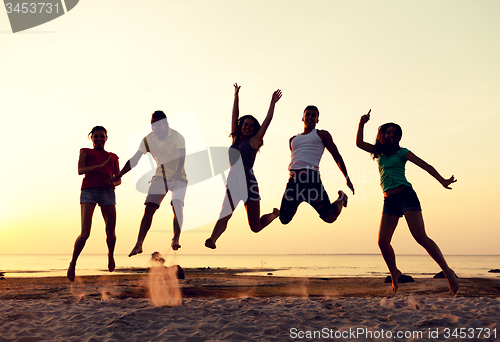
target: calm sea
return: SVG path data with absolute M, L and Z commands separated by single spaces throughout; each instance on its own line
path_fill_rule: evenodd
M 376 277 L 389 275 L 381 255 L 377 254 L 361 255 L 356 254 L 350 255 L 342 254 L 322 255 L 194 255 L 172 254 L 164 256 L 166 260 L 166 265 L 177 264 L 184 268 L 225 268 L 236 269 L 246 274 L 265 275 L 271 273 L 276 276 L 309 277 Z M 0 255 L 0 272 L 5 273 L 5 277 L 32 277 L 65 276 L 71 255 Z M 459 277 L 477 277 L 500 278 L 500 273 L 488 273 L 492 269 L 500 269 L 500 255 L 490 256 L 456 256 L 450 255 L 446 257 L 448 263 Z M 431 277 L 440 271 L 436 263 L 427 255 L 397 255 L 398 266 L 403 273 L 418 277 Z M 107 274 L 107 257 L 103 255 L 88 255 L 82 254 L 79 259 L 77 267 L 77 275 L 100 275 Z M 149 266 L 149 255 L 143 254 L 129 258 L 125 255 L 116 255 L 117 272 L 132 272 L 136 269 L 143 269 Z

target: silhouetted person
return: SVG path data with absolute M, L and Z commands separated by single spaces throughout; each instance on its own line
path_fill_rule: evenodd
M 304 129 L 302 133 L 294 136 L 289 140 L 289 145 L 291 152 L 291 161 L 288 168 L 290 173 L 289 178 L 282 200 L 280 210 L 280 221 L 284 224 L 288 224 L 293 218 L 299 205 L 303 202 L 309 203 L 318 213 L 321 219 L 328 223 L 333 223 L 341 213 L 342 208 L 347 206 L 348 196 L 342 191 L 338 191 L 339 195 L 338 199 L 331 204 L 329 197 L 323 186 L 320 176 L 319 169 L 319 164 L 325 148 L 329 151 L 341 171 L 346 179 L 347 185 L 354 194 L 354 188 L 349 178 L 347 170 L 342 157 L 333 141 L 332 137 L 328 131 L 315 129 L 319 119 L 319 109 L 315 106 L 308 106 L 304 109 L 302 120 L 304 124 Z
M 384 195 L 384 204 L 379 232 L 378 245 L 391 274 L 393 292 L 398 291 L 398 279 L 402 274 L 396 265 L 395 254 L 390 242 L 400 217 L 404 216 L 413 237 L 429 254 L 441 268 L 448 281 L 451 292 L 455 294 L 459 289 L 459 285 L 454 273 L 447 264 L 437 244 L 427 236 L 419 200 L 415 192 L 405 176 L 405 165 L 408 160 L 425 170 L 447 189 L 451 189 L 449 186 L 456 181 L 452 175 L 449 179 L 444 179 L 435 168 L 425 162 L 409 150 L 398 146 L 402 136 L 402 130 L 400 126 L 394 123 L 387 123 L 379 127 L 375 145 L 364 142 L 363 134 L 364 126 L 370 119 L 370 111 L 361 117 L 357 133 L 356 144 L 359 148 L 372 154 L 373 158 L 377 160 L 381 179 L 381 185 Z
M 267 115 L 263 122 L 262 127 L 259 123 L 252 115 L 246 115 L 239 118 L 239 94 L 240 86 L 234 84 L 235 90 L 231 123 L 231 134 L 233 142 L 230 148 L 229 153 L 231 168 L 227 180 L 227 189 L 220 215 L 211 235 L 205 242 L 205 246 L 212 249 L 216 249 L 216 241 L 226 229 L 228 221 L 231 217 L 233 212 L 240 201 L 244 201 L 249 224 L 252 231 L 257 233 L 279 216 L 279 211 L 276 207 L 272 213 L 260 216 L 260 199 L 258 184 L 252 169 L 254 164 L 257 152 L 263 144 L 263 138 L 274 114 L 275 105 L 282 96 L 281 90 L 276 90 L 273 94 Z
M 171 193 L 171 204 L 174 216 L 173 219 L 173 237 L 171 245 L 172 249 L 176 250 L 180 248 L 179 240 L 183 221 L 183 209 L 187 183 L 187 177 L 184 169 L 185 157 L 185 140 L 181 134 L 169 127 L 166 115 L 161 111 L 157 111 L 152 114 L 151 122 L 152 128 L 152 132 L 143 139 L 136 154 L 131 158 L 127 162 L 123 168 L 112 181 L 119 179 L 137 165 L 141 157 L 148 152 L 152 155 L 156 162 L 157 166 L 156 172 L 152 179 L 145 202 L 145 211 L 142 219 L 136 244 L 128 256 L 131 256 L 142 253 L 142 248 L 144 240 L 151 226 L 154 213 L 159 208 L 161 203 L 169 190 Z
M 108 268 L 111 273 L 115 268 L 115 263 L 113 255 L 116 241 L 115 228 L 116 223 L 115 192 L 115 186 L 120 184 L 119 180 L 113 185 L 109 184 L 109 180 L 118 173 L 119 169 L 118 155 L 104 150 L 105 144 L 108 138 L 106 129 L 101 126 L 95 126 L 89 134 L 93 144 L 93 149 L 81 148 L 78 163 L 78 171 L 79 175 L 85 174 L 82 184 L 80 201 L 81 207 L 81 233 L 78 237 L 75 242 L 73 254 L 67 273 L 67 278 L 73 282 L 75 278 L 75 270 L 77 260 L 90 234 L 93 214 L 97 203 L 100 207 L 105 222 L 106 240 L 108 248 Z

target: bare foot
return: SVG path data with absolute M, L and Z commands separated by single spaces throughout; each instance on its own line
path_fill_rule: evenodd
M 177 251 L 180 247 L 181 249 L 181 245 L 180 245 L 178 240 L 173 239 L 171 245 L 172 249 L 175 251 Z
M 208 238 L 205 242 L 205 246 L 208 248 L 212 249 L 216 249 L 216 245 L 214 240 L 212 238 Z
M 109 255 L 108 253 L 108 268 L 109 272 L 113 272 L 115 268 L 115 261 L 113 255 Z
M 392 286 L 392 290 L 395 294 L 397 292 L 399 284 L 398 285 L 398 281 L 399 277 L 403 274 L 398 270 L 397 271 L 394 275 L 391 273 Z
M 76 264 L 70 263 L 70 265 L 67 272 L 67 278 L 72 282 L 74 282 L 75 278 L 75 272 Z
M 142 247 L 142 245 L 140 244 L 136 244 L 135 246 L 128 256 L 130 257 L 135 255 L 140 254 L 143 252 Z
M 341 201 L 343 207 L 347 207 L 348 200 L 348 196 L 341 190 L 338 191 L 339 197 L 337 200 L 337 201 Z

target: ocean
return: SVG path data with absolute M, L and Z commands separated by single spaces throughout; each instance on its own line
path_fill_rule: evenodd
M 211 255 L 207 254 L 189 255 L 178 253 L 164 256 L 167 265 L 177 264 L 184 268 L 208 268 L 213 269 L 226 268 L 239 270 L 241 274 L 265 275 L 271 273 L 275 276 L 292 277 L 317 277 L 321 278 L 338 277 L 382 277 L 389 274 L 385 264 L 380 254 L 341 254 L 247 255 Z M 0 255 L 0 272 L 4 273 L 4 277 L 34 277 L 65 276 L 71 257 L 70 255 Z M 447 262 L 460 278 L 480 277 L 489 278 L 500 278 L 500 273 L 488 273 L 492 269 L 500 269 L 500 255 L 446 255 Z M 441 271 L 429 255 L 397 255 L 398 268 L 405 274 L 415 277 L 431 277 Z M 82 254 L 78 261 L 76 272 L 77 276 L 88 275 L 101 275 L 110 274 L 107 270 L 107 256 Z M 134 273 L 149 266 L 150 255 L 142 254 L 131 257 L 124 255 L 115 255 L 116 266 L 115 272 L 126 273 Z

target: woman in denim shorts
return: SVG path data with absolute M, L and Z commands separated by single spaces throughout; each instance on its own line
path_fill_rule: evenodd
M 393 293 L 398 290 L 398 279 L 402 275 L 396 264 L 394 251 L 391 245 L 391 240 L 400 217 L 404 216 L 412 235 L 419 244 L 424 247 L 429 254 L 441 268 L 449 283 L 450 291 L 454 294 L 458 291 L 459 285 L 454 273 L 449 267 L 437 244 L 427 236 L 419 201 L 417 196 L 411 185 L 405 178 L 405 165 L 408 160 L 425 170 L 447 189 L 451 189 L 450 185 L 456 181 L 452 175 L 448 180 L 444 178 L 430 165 L 405 148 L 400 148 L 399 143 L 403 133 L 400 125 L 389 123 L 380 126 L 374 145 L 364 142 L 363 135 L 364 126 L 370 119 L 370 111 L 361 117 L 358 129 L 356 143 L 358 147 L 370 153 L 378 162 L 382 188 L 384 193 L 384 204 L 380 226 L 378 242 L 381 252 L 391 274 Z
M 75 242 L 73 254 L 67 273 L 67 278 L 73 282 L 75 278 L 75 270 L 77 260 L 90 234 L 91 228 L 92 218 L 96 204 L 100 206 L 105 223 L 106 237 L 106 241 L 108 248 L 108 268 L 111 273 L 115 269 L 115 263 L 113 255 L 116 241 L 115 228 L 116 221 L 115 196 L 115 186 L 108 181 L 119 172 L 119 168 L 118 155 L 104 150 L 104 146 L 108 138 L 106 129 L 101 126 L 95 126 L 89 134 L 93 144 L 93 149 L 81 148 L 78 163 L 78 171 L 79 175 L 85 175 L 82 183 L 80 200 L 81 208 L 81 232 Z

